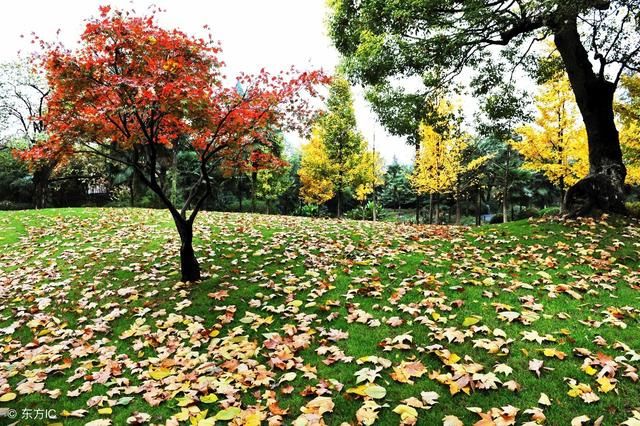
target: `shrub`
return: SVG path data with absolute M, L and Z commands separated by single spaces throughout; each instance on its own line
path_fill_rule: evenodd
M 492 224 L 498 224 L 503 223 L 503 215 L 501 214 L 495 214 L 491 219 L 489 223 Z
M 537 213 L 537 217 L 541 217 L 556 216 L 560 214 L 560 208 L 558 207 L 548 207 L 546 208 L 540 209 Z
M 378 220 L 383 220 L 387 213 L 380 203 L 375 204 L 370 201 L 365 206 L 360 206 L 345 213 L 345 217 L 356 220 L 373 220 L 373 212 L 375 207 L 377 221 Z
M 633 202 L 628 202 L 625 204 L 628 211 L 629 215 L 636 218 L 640 218 L 640 201 L 637 201 Z
M 15 202 L 7 200 L 4 200 L 0 201 L 0 211 L 17 210 L 25 210 L 33 208 L 32 204 L 21 202 Z
M 312 217 L 327 216 L 328 212 L 325 206 L 320 207 L 316 205 L 308 204 L 299 207 L 294 211 L 294 215 L 299 216 Z
M 539 210 L 535 208 L 528 208 L 518 212 L 515 216 L 515 220 L 519 220 L 526 219 L 534 217 L 539 217 Z

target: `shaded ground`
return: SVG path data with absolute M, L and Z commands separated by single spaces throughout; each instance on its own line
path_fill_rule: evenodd
M 465 424 L 504 425 L 536 421 L 552 425 L 567 424 L 582 415 L 609 425 L 629 421 L 640 404 L 637 369 L 640 364 L 640 271 L 638 223 L 521 222 L 482 228 L 425 227 L 242 214 L 203 213 L 198 219 L 196 246 L 208 278 L 196 286 L 178 282 L 177 243 L 169 216 L 164 211 L 73 209 L 0 213 L 0 411 L 2 425 L 13 409 L 20 424 L 121 424 L 146 422 L 166 424 L 330 424 L 458 424 L 454 416 Z M 28 409 L 55 409 L 59 420 L 19 419 Z

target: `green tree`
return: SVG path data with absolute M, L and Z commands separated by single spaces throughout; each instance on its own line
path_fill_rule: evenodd
M 255 192 L 258 198 L 265 200 L 267 208 L 267 214 L 270 214 L 272 203 L 280 198 L 280 196 L 286 192 L 288 188 L 292 185 L 293 181 L 290 174 L 291 168 L 291 164 L 286 164 L 281 167 L 273 169 L 264 169 L 257 172 L 255 184 L 256 184 Z
M 413 191 L 407 176 L 411 173 L 411 168 L 398 163 L 397 158 L 394 157 L 393 161 L 387 168 L 384 175 L 384 185 L 381 192 L 381 202 L 386 207 L 394 208 L 399 210 L 402 206 L 413 202 Z
M 530 48 L 537 41 L 552 37 L 570 81 L 587 130 L 589 148 L 590 174 L 571 188 L 567 197 L 575 214 L 583 213 L 595 207 L 611 211 L 624 211 L 623 185 L 626 173 L 613 113 L 614 93 L 624 72 L 640 65 L 640 40 L 638 36 L 637 0 L 527 0 L 523 1 L 501 0 L 425 0 L 405 1 L 367 0 L 331 0 L 332 15 L 329 20 L 330 34 L 337 48 L 346 58 L 346 70 L 351 77 L 367 85 L 378 85 L 409 76 L 419 77 L 426 87 L 440 87 L 452 81 L 468 67 L 485 70 L 495 59 L 493 47 L 508 46 L 501 50 L 514 66 L 536 60 L 537 49 Z M 595 70 L 591 58 L 596 60 Z
M 27 62 L 0 63 L 0 127 L 0 145 L 11 144 L 20 158 L 24 159 L 27 163 L 31 172 L 34 187 L 33 196 L 33 203 L 36 208 L 42 208 L 46 206 L 48 188 L 51 177 L 61 160 L 61 155 L 57 153 L 51 155 L 45 159 L 33 160 L 23 157 L 22 153 L 41 145 L 47 140 L 47 125 L 42 118 L 46 112 L 48 99 L 50 91 L 43 75 L 34 72 L 32 66 Z
M 340 75 L 334 77 L 330 86 L 327 102 L 327 112 L 318 122 L 318 134 L 326 151 L 328 160 L 336 170 L 335 177 L 333 181 L 337 198 L 337 216 L 341 218 L 344 208 L 344 194 L 350 184 L 351 171 L 357 164 L 357 158 L 362 149 L 363 138 L 357 129 L 353 99 L 349 82 Z

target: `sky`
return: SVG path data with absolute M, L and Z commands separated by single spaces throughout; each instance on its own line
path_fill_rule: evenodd
M 327 34 L 325 23 L 327 14 L 326 0 L 142 0 L 31 0 L 3 2 L 0 17 L 0 61 L 4 62 L 16 60 L 20 51 L 22 55 L 34 49 L 30 43 L 32 31 L 45 40 L 59 40 L 69 47 L 75 46 L 84 27 L 84 19 L 98 14 L 98 6 L 108 4 L 117 8 L 133 9 L 142 15 L 152 3 L 165 10 L 159 17 L 160 25 L 169 28 L 178 28 L 192 35 L 205 35 L 204 25 L 208 25 L 213 37 L 221 42 L 223 51 L 222 57 L 227 65 L 226 75 L 233 76 L 242 71 L 249 73 L 258 71 L 263 67 L 271 72 L 287 69 L 292 65 L 301 70 L 322 68 L 330 74 L 339 62 L 339 56 Z M 404 139 L 389 135 L 379 123 L 364 98 L 362 88 L 354 87 L 355 108 L 359 128 L 371 146 L 375 135 L 375 147 L 389 165 L 395 156 L 400 163 L 409 164 L 413 161 L 414 149 L 405 144 Z M 305 141 L 296 135 L 288 135 L 289 142 L 296 147 Z

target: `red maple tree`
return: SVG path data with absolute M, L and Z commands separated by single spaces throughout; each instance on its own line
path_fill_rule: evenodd
M 181 240 L 180 254 L 182 281 L 195 281 L 201 278 L 200 268 L 192 246 L 194 220 L 213 190 L 212 173 L 218 167 L 232 167 L 234 162 L 243 161 L 259 150 L 262 168 L 280 164 L 277 160 L 269 161 L 268 151 L 260 148 L 270 143 L 266 135 L 270 129 L 289 130 L 306 128 L 315 112 L 308 100 L 317 95 L 317 86 L 327 83 L 328 77 L 320 71 L 298 73 L 292 70 L 273 75 L 264 70 L 256 75 L 241 74 L 233 86 L 224 85 L 221 70 L 224 65 L 218 58 L 220 48 L 209 39 L 192 37 L 180 31 L 161 28 L 155 21 L 155 12 L 142 16 L 101 6 L 99 17 L 88 20 L 79 48 L 72 50 L 59 46 L 48 46 L 42 58 L 52 92 L 45 120 L 49 134 L 46 144 L 28 153 L 35 160 L 51 152 L 73 154 L 80 152 L 89 152 L 132 167 L 139 180 L 155 193 L 170 212 Z M 178 141 L 186 138 L 199 159 L 199 175 L 182 206 L 174 205 L 159 178 L 159 167 Z

